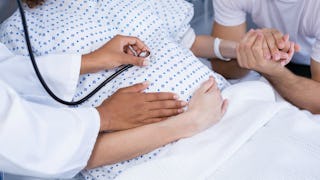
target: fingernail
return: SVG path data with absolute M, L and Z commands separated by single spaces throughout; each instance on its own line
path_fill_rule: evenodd
M 141 84 L 145 85 L 149 85 L 151 83 L 149 81 L 145 81 Z
M 150 53 L 150 49 L 151 48 L 147 47 L 142 48 L 146 51 L 149 51 Z
M 180 102 L 181 106 L 186 106 L 187 104 L 187 102 L 183 101 Z
M 178 109 L 178 113 L 183 113 L 184 111 L 184 109 Z
M 274 54 L 275 61 L 276 60 L 280 60 L 280 58 L 281 58 L 279 53 L 278 53 Z
M 149 65 L 149 61 L 145 59 L 143 62 L 143 66 L 148 66 Z
M 174 94 L 173 98 L 177 100 L 179 99 L 179 96 L 176 94 Z

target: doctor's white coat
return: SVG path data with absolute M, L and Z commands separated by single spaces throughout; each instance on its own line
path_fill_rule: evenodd
M 48 178 L 71 178 L 85 167 L 93 149 L 97 136 L 99 132 L 100 120 L 98 112 L 93 108 L 69 108 L 59 104 L 48 96 L 37 79 L 29 59 L 21 56 L 15 56 L 2 44 L 0 44 L 0 171 L 25 176 L 37 176 L 41 179 Z M 37 59 L 39 68 L 50 88 L 60 97 L 66 100 L 71 100 L 74 94 L 80 71 L 81 59 L 81 55 L 52 55 L 38 58 Z

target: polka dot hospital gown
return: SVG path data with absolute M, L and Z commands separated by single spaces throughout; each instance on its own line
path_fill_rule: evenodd
M 193 15 L 193 6 L 182 0 L 47 0 L 45 4 L 34 9 L 30 9 L 26 7 L 26 11 L 32 44 L 34 51 L 37 56 L 53 53 L 79 53 L 84 54 L 93 51 L 118 34 L 140 37 L 151 49 L 150 65 L 146 67 L 134 67 L 123 73 L 108 84 L 97 94 L 81 106 L 97 106 L 105 99 L 120 88 L 129 86 L 147 80 L 151 83 L 146 92 L 175 92 L 184 100 L 190 100 L 191 96 L 195 89 L 212 74 L 216 78 L 219 88 L 223 88 L 228 85 L 224 78 L 213 72 L 204 65 L 186 48 L 179 43 L 190 27 L 189 23 Z M 82 176 L 86 179 L 112 179 L 131 166 L 153 159 L 172 145 L 168 145 L 128 161 L 81 172 Z M 6 44 L 11 51 L 17 54 L 28 55 L 25 45 L 20 17 L 17 12 L 2 25 L 0 31 L 0 39 L 2 43 Z M 91 74 L 81 75 L 74 99 L 79 99 L 89 92 L 117 69 L 113 69 Z

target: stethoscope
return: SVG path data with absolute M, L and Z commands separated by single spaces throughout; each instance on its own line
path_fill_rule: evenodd
M 134 66 L 130 64 L 129 65 L 125 65 L 105 80 L 97 87 L 91 92 L 83 98 L 77 101 L 66 101 L 60 98 L 53 93 L 46 83 L 41 74 L 38 67 L 33 53 L 32 48 L 30 41 L 29 34 L 26 21 L 25 14 L 22 5 L 21 0 L 17 0 L 19 10 L 21 15 L 22 23 L 24 31 L 25 38 L 28 51 L 34 70 L 40 82 L 47 93 L 56 101 L 65 105 L 74 106 L 81 104 L 89 99 L 93 96 L 107 84 L 119 75 L 130 68 Z M 132 51 L 133 55 L 143 57 L 148 57 L 150 54 L 150 52 L 141 52 L 139 55 L 129 44 L 128 48 Z

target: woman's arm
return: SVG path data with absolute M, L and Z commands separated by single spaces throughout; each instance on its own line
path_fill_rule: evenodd
M 151 151 L 164 145 L 179 139 L 183 137 L 183 131 L 180 129 L 176 129 L 173 122 L 167 123 L 169 122 L 161 123 L 162 122 L 143 126 L 138 128 L 115 132 L 111 133 L 101 134 L 98 138 L 95 145 L 93 152 L 86 168 L 90 169 L 104 165 L 108 165 L 131 159 L 140 155 L 145 154 Z M 190 118 L 186 114 L 182 115 L 186 118 Z M 176 116 L 171 119 L 175 119 L 178 117 Z
M 218 57 L 214 54 L 214 42 L 215 38 L 211 36 L 203 35 L 199 35 L 201 36 L 197 36 L 194 43 L 191 48 L 191 50 L 197 57 L 208 58 L 214 58 Z M 220 51 L 222 56 L 226 58 L 236 58 L 236 50 L 237 42 L 229 40 L 222 40 L 219 49 Z
M 133 158 L 151 151 L 164 145 L 182 138 L 190 137 L 210 127 L 221 119 L 225 112 L 227 105 L 227 101 L 223 100 L 220 92 L 215 83 L 213 78 L 211 78 L 203 84 L 195 93 L 191 101 L 190 101 L 188 110 L 184 113 L 177 116 L 172 117 L 165 121 L 140 127 L 133 129 L 100 135 L 95 145 L 94 150 L 88 163 L 87 168 L 89 169 L 103 165 L 112 164 Z

